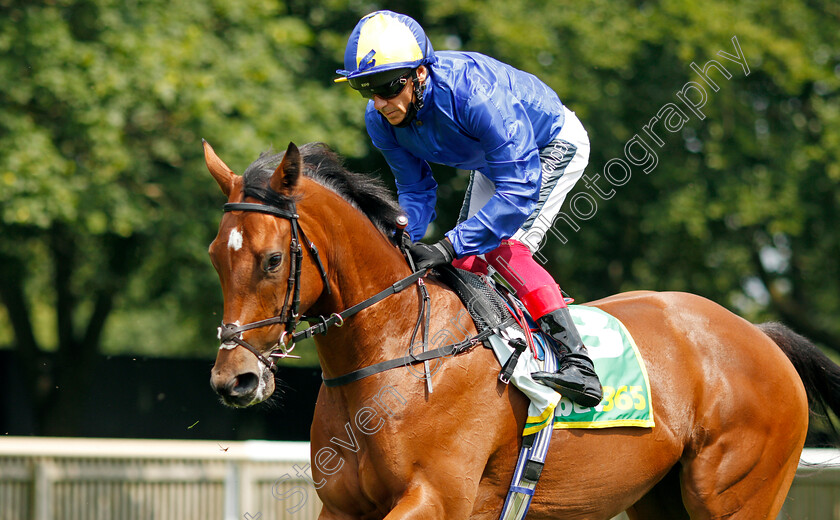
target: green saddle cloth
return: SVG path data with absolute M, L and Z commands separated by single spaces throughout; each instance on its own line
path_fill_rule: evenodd
M 555 429 L 568 428 L 655 427 L 648 376 L 635 342 L 623 324 L 616 318 L 597 308 L 572 304 L 569 309 L 583 341 L 586 346 L 602 384 L 604 396 L 600 404 L 594 407 L 580 407 L 550 388 L 531 379 L 531 372 L 544 370 L 546 358 L 536 359 L 530 350 L 523 353 L 511 379 L 512 383 L 530 398 L 528 417 L 523 435 L 536 433 L 551 423 Z M 513 350 L 507 342 L 522 333 L 514 329 L 508 329 L 488 340 L 501 364 L 505 363 Z M 535 335 L 535 340 L 549 357 L 553 354 L 543 338 Z

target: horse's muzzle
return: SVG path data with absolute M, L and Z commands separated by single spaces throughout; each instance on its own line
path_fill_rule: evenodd
M 273 374 L 266 369 L 268 376 L 251 371 L 246 371 L 233 376 L 224 375 L 220 372 L 212 370 L 210 384 L 214 391 L 218 394 L 225 405 L 236 407 L 246 407 L 263 401 L 271 392 L 265 379 L 273 380 Z

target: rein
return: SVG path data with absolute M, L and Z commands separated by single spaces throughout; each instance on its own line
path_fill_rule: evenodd
M 425 325 L 423 333 L 423 353 L 414 356 L 409 350 L 409 355 L 361 368 L 335 378 L 322 378 L 326 387 L 337 387 L 391 369 L 423 362 L 426 366 L 426 381 L 431 392 L 431 377 L 428 367 L 428 360 L 452 356 L 465 351 L 496 333 L 494 329 L 488 329 L 462 341 L 427 351 L 430 315 L 429 294 L 422 280 L 428 270 L 416 271 L 376 294 L 338 313 L 328 316 L 307 317 L 299 315 L 302 254 L 300 239 L 304 241 L 317 266 L 326 291 L 331 294 L 327 273 L 319 256 L 319 252 L 315 244 L 308 240 L 298 222 L 299 216 L 292 201 L 290 210 L 264 204 L 248 203 L 225 203 L 224 212 L 238 211 L 262 213 L 289 220 L 291 224 L 292 234 L 290 245 L 290 266 L 287 292 L 280 315 L 242 325 L 223 323 L 218 330 L 222 348 L 231 349 L 238 345 L 245 348 L 275 374 L 278 368 L 273 358 L 297 357 L 289 355 L 297 341 L 326 333 L 331 326 L 341 327 L 346 319 L 394 294 L 398 293 L 419 282 L 423 301 L 411 341 L 412 345 L 425 315 Z M 242 332 L 278 324 L 285 324 L 285 328 L 277 342 L 265 355 L 242 338 Z M 294 332 L 300 321 L 312 322 L 316 320 L 320 322 L 298 332 Z M 290 339 L 288 348 L 283 345 L 287 335 Z M 408 256 L 409 263 L 413 270 L 413 263 Z

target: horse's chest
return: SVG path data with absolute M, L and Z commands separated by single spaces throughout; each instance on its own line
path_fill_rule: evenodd
M 386 482 L 388 479 L 382 477 L 381 462 L 372 453 L 364 440 L 359 442 L 356 451 L 345 449 L 337 450 L 333 466 L 341 468 L 329 475 L 323 474 L 324 469 L 332 472 L 332 468 L 313 469 L 316 474 L 320 471 L 325 480 L 325 484 L 319 491 L 322 501 L 329 506 L 342 511 L 354 511 L 362 518 L 382 518 L 387 512 L 384 505 L 393 503 L 391 496 L 394 482 Z M 317 452 L 313 453 L 313 464 L 317 466 L 319 462 Z M 323 456 L 321 462 L 327 459 Z
M 320 485 L 318 492 L 321 499 L 327 506 L 344 511 L 354 511 L 364 517 L 377 518 L 376 512 L 380 510 L 379 504 L 391 504 L 390 494 L 394 483 L 381 475 L 389 473 L 383 464 L 387 464 L 383 448 L 377 441 L 380 436 L 365 430 L 363 421 L 361 430 L 354 420 L 340 421 L 334 416 L 326 419 L 316 414 L 312 430 L 312 468 L 313 480 Z

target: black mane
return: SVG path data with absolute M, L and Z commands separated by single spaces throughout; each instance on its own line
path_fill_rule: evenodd
M 392 236 L 395 231 L 395 218 L 403 212 L 389 190 L 379 178 L 347 170 L 344 166 L 341 157 L 330 149 L 326 144 L 317 142 L 303 145 L 299 148 L 304 166 L 303 174 L 337 194 L 366 215 L 377 228 L 387 236 Z M 282 160 L 284 153 L 274 154 L 270 151 L 264 152 L 246 169 L 243 175 L 245 196 L 253 197 L 267 204 L 283 208 L 293 202 L 288 196 L 282 195 L 272 190 L 269 185 L 271 175 Z

